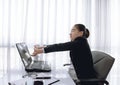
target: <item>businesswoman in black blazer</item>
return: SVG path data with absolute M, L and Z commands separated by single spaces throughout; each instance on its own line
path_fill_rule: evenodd
M 68 51 L 69 49 L 70 53 L 70 57 L 76 73 L 79 80 L 80 79 L 95 78 L 96 76 L 95 77 L 95 72 L 93 67 L 93 63 L 91 51 L 89 45 L 87 41 L 87 39 L 89 36 L 89 30 L 87 29 L 86 28 L 83 24 L 75 24 L 72 29 L 70 35 L 71 41 L 69 42 L 56 44 L 45 46 L 47 47 L 39 47 L 35 45 L 34 48 L 33 56 L 34 55 L 36 55 L 42 53 L 56 52 L 59 51 Z M 91 84 L 80 84 L 83 85 L 91 85 Z M 96 85 L 97 84 L 93 84 L 92 85 Z

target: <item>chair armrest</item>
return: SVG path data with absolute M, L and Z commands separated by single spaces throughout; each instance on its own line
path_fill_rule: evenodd
M 103 79 L 82 79 L 78 82 L 82 83 L 86 83 L 84 82 L 89 83 L 102 83 L 108 85 L 109 85 L 109 82 L 107 80 Z

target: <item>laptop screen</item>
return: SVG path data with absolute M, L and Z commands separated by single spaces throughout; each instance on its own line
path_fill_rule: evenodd
M 16 43 L 16 48 L 17 46 L 18 51 L 23 62 L 24 66 L 29 66 L 31 64 L 32 60 L 31 56 L 28 49 L 26 44 L 24 43 Z

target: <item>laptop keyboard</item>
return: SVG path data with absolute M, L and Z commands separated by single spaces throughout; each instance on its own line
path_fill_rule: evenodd
M 34 69 L 36 68 L 39 69 L 37 68 L 42 69 L 50 69 L 50 68 L 46 63 L 46 62 L 39 61 L 35 61 L 31 66 L 31 68 L 35 68 Z

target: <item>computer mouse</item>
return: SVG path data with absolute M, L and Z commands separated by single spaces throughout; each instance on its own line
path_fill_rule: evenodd
M 34 85 L 43 85 L 43 81 L 34 81 Z

